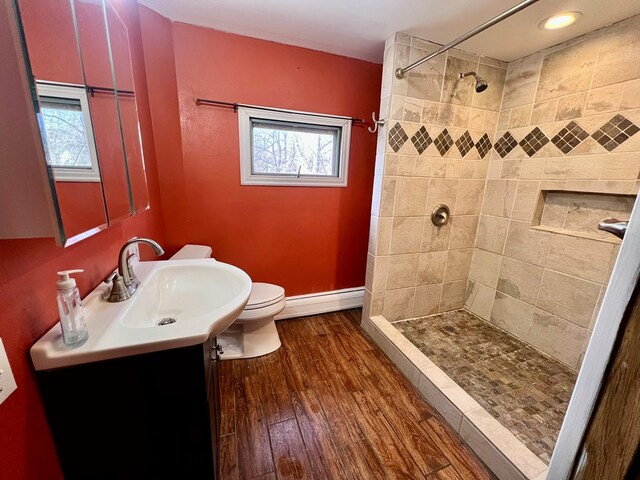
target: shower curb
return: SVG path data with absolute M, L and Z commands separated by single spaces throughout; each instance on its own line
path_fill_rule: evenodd
M 451 427 L 455 429 L 467 444 L 500 480 L 544 480 L 547 476 L 548 466 L 533 453 L 512 433 L 495 419 L 466 392 L 414 345 L 383 316 L 363 317 L 360 325 L 392 362 L 417 389 L 425 400 L 438 411 Z

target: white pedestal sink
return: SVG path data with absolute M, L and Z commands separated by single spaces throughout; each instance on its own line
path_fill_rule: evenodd
M 85 344 L 75 348 L 69 348 L 63 343 L 59 323 L 47 332 L 31 349 L 31 357 L 36 370 L 44 370 L 199 344 L 225 330 L 242 312 L 250 296 L 252 284 L 250 277 L 244 272 L 236 267 L 209 259 L 149 262 L 141 262 L 136 265 L 136 273 L 142 284 L 130 299 L 119 303 L 108 303 L 105 298 L 107 287 L 104 283 L 88 295 L 84 301 L 89 338 Z

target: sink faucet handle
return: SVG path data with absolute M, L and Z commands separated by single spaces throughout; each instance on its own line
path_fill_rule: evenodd
M 108 284 L 112 283 L 114 279 L 118 274 L 118 270 L 117 268 L 104 278 L 103 283 L 107 283 Z

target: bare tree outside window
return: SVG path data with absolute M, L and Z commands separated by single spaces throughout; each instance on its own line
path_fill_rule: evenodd
M 338 176 L 337 146 L 339 142 L 339 128 L 326 127 L 326 128 L 287 123 L 263 122 L 256 120 L 252 122 L 252 146 L 253 152 L 252 173 L 258 174 L 310 175 L 319 176 Z
M 55 99 L 41 98 L 40 104 L 43 117 L 49 155 L 47 159 L 48 164 L 55 167 L 78 168 L 91 168 L 92 164 L 81 104 L 72 100 L 59 101 Z

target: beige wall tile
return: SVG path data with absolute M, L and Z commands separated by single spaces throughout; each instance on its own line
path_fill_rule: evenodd
M 386 290 L 386 283 L 389 260 L 389 257 L 383 256 L 385 257 L 380 256 L 376 257 L 368 253 L 367 260 L 365 282 L 365 288 L 372 292 L 380 292 Z
M 418 264 L 418 254 L 401 254 L 388 257 L 388 269 L 386 285 L 386 290 L 402 288 L 414 287 L 416 283 Z
M 444 283 L 443 286 L 442 296 L 439 308 L 440 312 L 448 311 L 463 308 L 465 299 L 467 280 L 463 280 L 449 283 Z
M 555 121 L 555 117 L 558 104 L 558 98 L 553 100 L 536 103 L 533 106 L 530 123 L 533 125 L 538 125 Z
M 417 158 L 419 158 L 415 155 L 411 155 L 404 154 L 400 155 L 397 155 L 398 159 L 398 171 L 397 169 L 398 176 L 414 176 L 415 174 Z M 396 194 L 396 201 L 397 199 L 397 192 Z M 401 179 L 397 179 L 398 182 Z M 397 188 L 397 182 L 395 187 Z
M 548 193 L 545 198 L 540 219 L 540 225 L 555 228 L 563 228 L 568 214 L 569 206 L 571 197 L 567 195 Z
M 531 230 L 529 222 L 522 222 L 513 220 L 510 224 L 504 251 L 506 256 L 537 265 L 544 266 L 546 262 L 551 238 L 551 233 Z
M 498 131 L 502 131 L 506 130 L 509 126 L 509 125 L 511 110 L 503 110 L 499 113 L 498 120 L 496 126 L 496 130 Z M 498 138 L 497 136 L 496 139 Z
M 594 88 L 639 78 L 640 74 L 640 63 L 636 61 L 640 56 L 640 36 L 638 32 L 640 28 L 640 19 L 636 16 L 608 30 L 600 36 L 594 39 L 601 46 L 596 69 L 593 77 L 592 88 Z
M 379 217 L 371 215 L 370 222 L 368 244 L 368 253 L 375 255 L 377 254 L 377 251 L 379 239 Z
M 505 82 L 505 87 L 501 110 L 508 110 L 514 107 L 533 103 L 535 100 L 537 84 L 543 57 L 543 53 L 537 53 L 510 63 L 508 67 Z
M 534 311 L 535 307 L 515 299 L 500 292 L 496 292 L 492 311 L 490 321 L 500 328 L 526 341 L 532 321 Z
M 605 155 L 606 159 L 602 162 L 601 179 L 605 180 L 632 180 L 640 178 L 640 156 L 636 153 L 622 153 L 620 154 L 611 154 Z
M 600 285 L 561 273 L 545 269 L 536 306 L 546 311 L 570 321 L 585 328 L 589 326 L 598 297 Z
M 509 159 L 505 159 L 502 166 L 501 177 L 503 179 L 518 179 L 520 176 L 522 161 L 521 159 L 514 159 L 516 160 Z
M 451 217 L 451 235 L 449 247 L 450 249 L 473 248 L 479 219 L 477 215 L 461 216 L 455 215 Z
M 614 245 L 610 243 L 567 235 L 554 234 L 551 241 L 546 263 L 548 268 L 594 282 L 602 283 L 606 281 L 608 268 L 614 252 Z
M 624 84 L 618 84 L 593 90 L 589 92 L 584 111 L 585 116 L 617 111 L 621 102 Z
M 380 203 L 380 216 L 392 216 L 393 212 L 395 197 L 396 181 L 396 177 L 385 177 L 382 181 L 382 189 Z
M 459 181 L 458 179 L 451 179 L 431 178 L 429 185 L 429 190 L 427 198 L 427 210 L 429 214 L 434 207 L 439 204 L 447 204 L 451 209 L 455 206 Z
M 448 103 L 440 103 L 439 106 L 438 116 L 437 120 L 437 124 L 443 126 L 454 126 L 455 114 L 456 108 L 454 104 Z
M 442 251 L 428 252 L 420 254 L 418 262 L 417 285 L 421 286 L 440 283 L 443 282 L 448 252 L 445 250 Z
M 511 218 L 529 222 L 532 220 L 535 210 L 537 206 L 540 192 L 540 185 L 538 181 L 519 181 L 517 189 L 513 208 Z
M 510 217 L 511 215 L 516 194 L 518 182 L 514 180 L 487 180 L 482 205 L 482 214 L 504 217 Z
M 471 106 L 472 99 L 474 88 L 473 78 L 468 77 L 463 79 L 459 79 L 459 73 L 462 72 L 476 71 L 478 67 L 477 59 L 475 62 L 460 58 L 455 57 L 451 54 L 448 54 L 446 60 L 446 66 L 442 96 L 442 101 L 446 103 L 451 103 L 459 105 Z
M 532 105 L 531 104 L 527 105 L 521 106 L 512 109 L 509 122 L 509 129 L 528 126 L 530 123 L 530 119 L 532 111 Z
M 534 314 L 528 340 L 532 345 L 551 356 L 574 369 L 578 370 L 581 357 L 585 350 L 590 335 L 587 330 L 556 316 L 537 308 Z
M 449 250 L 448 253 L 444 279 L 445 282 L 451 282 L 461 280 L 467 280 L 469 273 L 471 261 L 473 253 L 473 248 L 467 248 L 465 249 L 461 249 Z
M 421 216 L 425 214 L 426 202 L 429 186 L 429 179 L 425 177 L 401 177 L 397 179 L 396 188 L 396 194 L 394 216 Z
M 384 168 L 384 172 L 383 170 L 384 175 L 389 176 L 397 176 L 398 160 L 398 156 L 394 154 L 383 154 Z
M 545 56 L 542 66 L 536 97 L 536 101 L 542 101 L 579 92 L 585 91 L 589 89 L 593 72 L 600 48 L 600 44 L 597 39 L 591 38 L 565 48 L 555 51 Z
M 485 113 L 482 129 L 487 132 L 495 132 L 497 127 L 499 116 L 499 112 L 496 111 L 486 110 Z
M 436 124 L 438 118 L 439 104 L 438 102 L 428 101 L 425 100 L 423 104 L 422 117 L 422 122 L 428 124 Z
M 482 215 L 481 214 L 476 237 L 476 247 L 496 253 L 502 254 L 509 225 L 509 219 Z
M 396 95 L 392 95 L 391 98 L 389 117 L 389 119 L 399 120 L 403 120 L 405 98 L 404 96 Z M 381 114 L 382 119 L 383 118 Z
M 377 242 L 376 255 L 388 255 L 390 250 L 391 236 L 392 232 L 393 220 L 391 217 L 380 217 L 378 221 L 378 235 Z
M 385 318 L 389 321 L 394 321 L 404 319 L 411 318 L 413 313 L 413 307 L 415 292 L 415 288 L 405 288 L 407 289 L 389 290 L 384 293 L 384 301 L 382 313 Z
M 422 233 L 423 217 L 394 217 L 391 237 L 390 250 L 390 254 L 410 253 L 419 252 L 421 243 Z
M 556 113 L 556 121 L 568 120 L 578 118 L 582 116 L 587 97 L 587 91 L 576 94 L 560 97 Z
M 433 224 L 430 217 L 425 217 L 424 226 L 422 237 L 421 251 L 425 252 L 445 250 L 448 248 L 451 234 L 451 223 L 438 227 Z
M 434 285 L 420 286 L 416 288 L 414 304 L 413 316 L 417 317 L 430 315 L 438 313 L 442 292 L 443 284 L 436 284 Z
M 475 248 L 471 264 L 469 279 L 477 283 L 481 283 L 495 291 L 497 284 L 503 256 L 477 248 Z
M 444 56 L 438 56 L 422 64 L 406 74 L 407 84 L 407 95 L 413 97 L 431 101 L 440 101 L 445 61 Z M 425 43 L 423 48 L 411 47 L 409 61 L 401 66 L 403 67 L 427 55 L 438 48 L 434 46 L 428 49 Z
M 533 305 L 536 300 L 542 279 L 543 269 L 542 267 L 505 257 L 503 259 L 497 285 L 497 290 L 514 298 Z
M 455 207 L 453 209 L 453 213 L 456 215 L 476 215 L 480 213 L 483 194 L 485 187 L 485 181 L 481 179 L 464 179 L 459 181 L 457 192 Z
M 393 61 L 393 65 L 390 74 L 391 78 L 392 78 L 391 93 L 395 95 L 407 96 L 408 74 L 401 79 L 397 79 L 393 73 L 396 68 L 405 66 L 409 64 L 411 46 L 396 43 L 394 46 Z M 409 95 L 413 97 L 417 97 L 417 95 Z
M 477 108 L 472 108 L 471 111 L 469 121 L 469 129 L 476 130 L 480 130 L 483 128 L 483 124 L 485 115 L 485 110 Z
M 621 110 L 629 109 L 633 109 L 640 108 L 640 78 L 636 79 L 626 83 L 625 82 L 620 107 Z
M 404 105 L 402 118 L 404 121 L 417 122 L 421 122 L 423 104 L 422 100 L 416 98 L 406 97 L 404 101 Z
M 454 126 L 460 128 L 464 128 L 464 129 L 468 128 L 470 117 L 471 107 L 458 106 L 455 111 L 454 120 Z
M 495 294 L 495 290 L 488 287 L 482 284 L 471 281 L 468 281 L 467 294 L 465 302 L 465 308 L 476 315 L 486 320 L 490 320 L 491 313 L 493 306 Z

